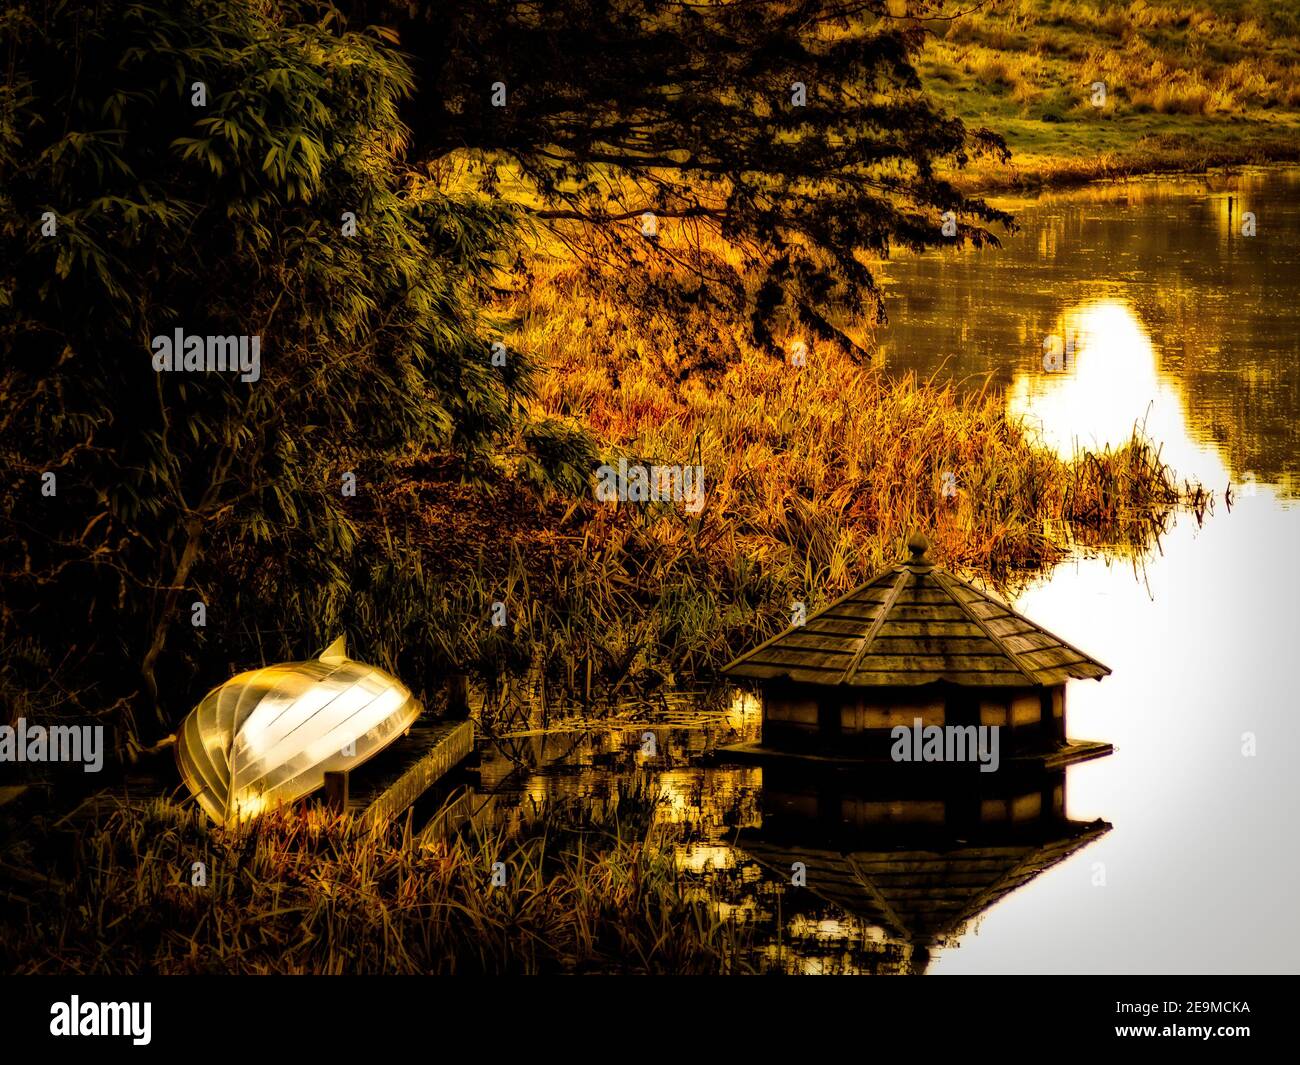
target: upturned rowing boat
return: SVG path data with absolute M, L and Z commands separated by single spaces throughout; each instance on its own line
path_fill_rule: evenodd
M 184 782 L 209 816 L 221 823 L 249 818 L 277 805 L 293 801 L 323 786 L 325 772 L 353 770 L 410 728 L 421 712 L 421 704 L 403 684 L 384 670 L 348 659 L 342 636 L 316 660 L 273 665 L 239 674 L 208 693 L 183 723 L 176 740 L 176 757 Z

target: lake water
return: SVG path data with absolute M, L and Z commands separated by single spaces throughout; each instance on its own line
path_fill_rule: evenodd
M 709 765 L 713 746 L 756 734 L 759 707 L 741 692 L 699 700 L 683 694 L 632 708 L 614 722 L 523 733 L 485 751 L 477 798 L 506 811 L 529 797 L 608 794 L 619 778 L 640 766 L 653 772 L 668 798 L 663 810 L 684 867 L 725 898 L 726 912 L 753 925 L 764 966 L 802 972 L 1059 973 L 1296 972 L 1300 967 L 1296 829 L 1300 806 L 1300 702 L 1293 671 L 1300 592 L 1300 508 L 1296 507 L 1300 425 L 1300 171 L 1249 171 L 1210 179 L 1142 180 L 1010 203 L 1022 226 L 1000 249 L 899 259 L 886 268 L 889 325 L 877 356 L 890 371 L 954 376 L 967 388 L 994 388 L 1047 445 L 1062 451 L 1121 443 L 1140 422 L 1178 472 L 1214 490 L 1218 502 L 1203 522 L 1177 514 L 1156 550 L 1141 558 L 1082 551 L 1019 594 L 1015 608 L 1113 668 L 1102 682 L 1070 682 L 1068 719 L 1071 736 L 1114 742 L 1114 755 L 1067 770 L 1060 831 L 1025 847 L 934 824 L 936 806 L 921 797 L 810 795 L 754 769 Z M 878 842 L 845 854 L 820 838 L 827 806 L 867 826 Z M 805 861 L 807 887 L 789 886 L 795 860 Z M 647 729 L 655 735 L 655 758 L 638 753 Z

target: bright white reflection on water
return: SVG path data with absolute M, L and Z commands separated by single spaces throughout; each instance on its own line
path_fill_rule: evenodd
M 1300 509 L 1280 507 L 1271 491 L 1263 490 L 1200 527 L 1183 517 L 1136 578 L 1131 566 L 1093 558 L 1069 563 L 1017 600 L 1018 609 L 1100 658 L 1115 671 L 1101 682 L 1072 682 L 1069 691 L 1069 724 L 1076 736 L 1114 741 L 1115 755 L 1068 770 L 1069 816 L 1079 819 L 1106 818 L 1115 830 L 986 912 L 979 931 L 936 957 L 931 972 L 1294 972 L 1300 945 L 1300 916 L 1293 897 L 1300 866 L 1294 842 L 1300 795 L 1294 771 L 1300 751 L 1294 664 L 1295 612 L 1300 596 Z M 1256 755 L 1242 755 L 1249 733 L 1255 737 Z
M 1064 312 L 1053 337 L 1057 340 L 1044 355 L 1048 368 L 1038 372 L 1016 371 L 1007 394 L 1007 411 L 1021 418 L 1034 436 L 1068 460 L 1082 450 L 1116 449 L 1129 441 L 1137 427 L 1162 446 L 1162 457 L 1180 476 L 1193 478 L 1220 491 L 1229 481 L 1229 473 L 1216 450 L 1194 440 L 1187 425 L 1185 396 L 1177 379 L 1161 372 L 1151 338 L 1133 308 L 1120 300 L 1104 299 L 1074 305 Z
M 1293 486 L 1260 485 L 1225 452 L 1243 453 L 1242 435 L 1268 433 L 1275 443 L 1290 436 L 1247 402 L 1198 407 L 1187 397 L 1187 367 L 1210 357 L 1169 334 L 1154 345 L 1151 327 L 1131 301 L 1111 294 L 1069 304 L 1053 325 L 1065 358 L 1012 373 L 1007 407 L 1059 454 L 1124 444 L 1138 422 L 1181 476 L 1198 479 L 1219 496 L 1216 510 L 1203 524 L 1181 515 L 1156 552 L 1139 563 L 1098 557 L 1075 558 L 1017 598 L 1016 608 L 1113 667 L 1102 682 L 1072 682 L 1067 715 L 1072 735 L 1112 741 L 1115 755 L 1068 770 L 1068 814 L 1079 821 L 1102 816 L 1115 830 L 992 907 L 955 948 L 937 952 L 930 972 L 1293 972 L 1300 945 L 1300 914 L 1292 901 L 1300 864 L 1292 844 L 1300 800 L 1294 769 L 1300 750 L 1300 703 L 1293 667 L 1296 605 L 1300 600 L 1300 510 L 1295 508 Z M 1295 341 L 1263 332 L 1219 378 L 1224 396 L 1247 394 L 1260 375 L 1249 359 Z M 1185 317 L 1208 340 L 1217 307 L 1260 300 L 1257 285 L 1235 294 L 1230 283 L 1200 293 L 1200 310 Z M 1278 269 L 1270 277 L 1269 302 L 1293 312 L 1300 280 L 1293 269 Z M 1294 426 L 1300 412 L 1281 375 L 1270 371 L 1265 380 Z M 1157 349 L 1181 353 L 1176 372 L 1163 367 Z M 1292 468 L 1297 456 L 1275 449 L 1275 468 Z M 1222 494 L 1230 479 L 1238 484 L 1230 512 Z M 1136 275 L 1134 289 L 1158 279 L 1157 273 Z

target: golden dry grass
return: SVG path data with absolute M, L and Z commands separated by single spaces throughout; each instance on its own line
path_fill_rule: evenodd
M 493 826 L 447 840 L 420 844 L 400 825 L 374 835 L 352 819 L 312 810 L 272 812 L 234 831 L 211 826 L 197 811 L 167 802 L 120 804 L 79 826 L 68 851 L 55 833 L 27 834 L 23 847 L 33 848 L 19 878 L 0 877 L 6 900 L 0 915 L 0 971 L 28 974 L 356 974 L 717 973 L 747 970 L 748 929 L 722 917 L 707 881 L 682 874 L 654 823 L 655 787 L 645 779 L 625 784 L 606 805 L 563 803 L 538 808 L 509 830 Z M 492 866 L 504 862 L 507 886 L 492 886 Z M 193 884 L 194 862 L 207 867 L 206 885 Z

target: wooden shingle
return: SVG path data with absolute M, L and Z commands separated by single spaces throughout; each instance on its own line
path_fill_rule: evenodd
M 785 880 L 793 862 L 802 861 L 807 869 L 807 889 L 825 901 L 884 929 L 889 936 L 920 945 L 946 945 L 962 935 L 971 921 L 1007 895 L 1101 837 L 1112 827 L 1105 821 L 1089 823 L 1066 822 L 1049 838 L 1018 844 L 988 845 L 957 845 L 940 850 L 916 849 L 836 850 L 765 839 L 762 831 L 746 830 L 740 834 L 739 845 L 764 868 Z
M 912 537 L 910 557 L 807 618 L 804 625 L 788 629 L 729 663 L 722 673 L 732 679 L 787 680 L 797 683 L 856 687 L 915 686 L 942 682 L 971 687 L 1055 686 L 1069 679 L 1100 678 L 1111 670 L 997 600 L 928 562 L 925 537 Z

